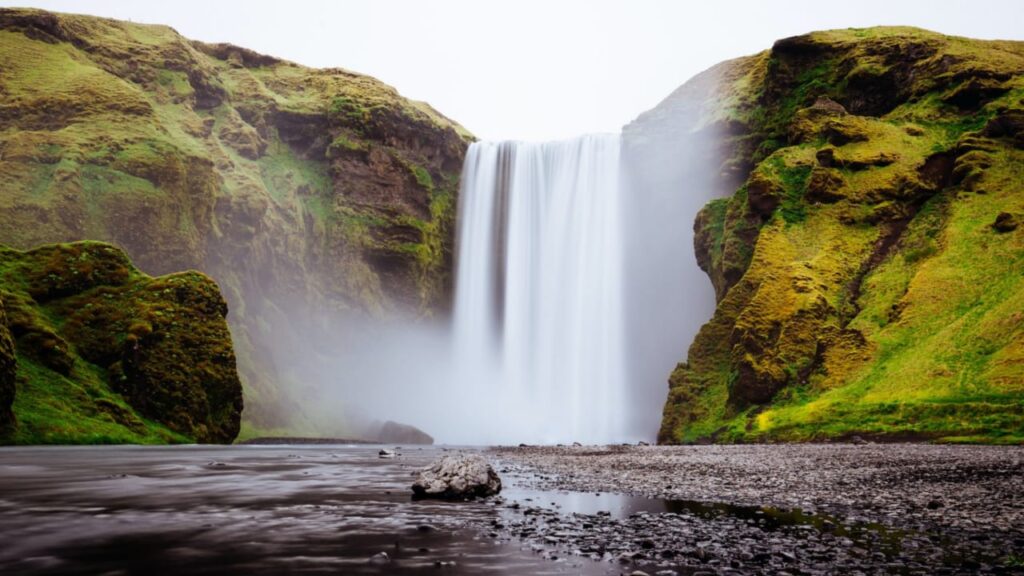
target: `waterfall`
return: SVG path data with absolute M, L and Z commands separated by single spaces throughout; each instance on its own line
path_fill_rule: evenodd
M 451 417 L 465 421 L 474 432 L 473 442 L 567 442 L 602 443 L 626 440 L 629 403 L 624 372 L 622 257 L 623 244 L 620 206 L 620 136 L 592 135 L 550 143 L 480 142 L 470 145 L 463 169 L 458 218 L 456 294 L 454 316 L 456 379 Z

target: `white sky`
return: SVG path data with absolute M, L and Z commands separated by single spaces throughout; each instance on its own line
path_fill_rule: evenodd
M 264 1 L 186 0 L 151 2 L 124 0 L 24 0 L 20 5 L 170 25 L 185 36 L 206 41 L 224 41 L 314 67 L 342 67 L 377 77 L 411 98 L 426 101 L 482 138 L 539 140 L 567 137 L 588 132 L 613 132 L 645 110 L 652 107 L 688 78 L 719 61 L 767 49 L 775 39 L 813 30 L 878 25 L 912 25 L 951 34 L 981 38 L 1024 39 L 1024 0 L 860 0 L 855 2 L 706 0 L 699 2 L 656 0 L 422 0 Z

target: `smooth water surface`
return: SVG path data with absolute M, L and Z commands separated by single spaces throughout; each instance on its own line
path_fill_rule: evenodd
M 485 528 L 503 514 L 496 501 L 457 503 L 411 500 L 412 473 L 442 453 L 442 447 L 405 448 L 397 459 L 380 459 L 374 446 L 187 447 L 46 447 L 0 448 L 0 574 L 407 574 L 423 572 L 459 574 L 600 574 L 609 568 L 579 558 L 554 563 L 511 543 L 488 537 Z M 380 551 L 388 553 L 389 562 L 371 561 Z

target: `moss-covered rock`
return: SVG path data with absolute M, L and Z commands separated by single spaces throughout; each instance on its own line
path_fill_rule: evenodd
M 122 250 L 99 242 L 46 245 L 24 252 L 0 247 L 0 292 L 8 315 L 0 321 L 0 401 L 12 402 L 16 425 L 7 426 L 0 440 L 18 443 L 175 442 L 183 441 L 229 443 L 238 435 L 242 408 L 242 391 L 227 323 L 227 306 L 215 282 L 199 272 L 184 272 L 153 278 L 138 271 Z M 6 384 L 13 384 L 15 364 L 19 374 L 16 398 Z M 14 423 L 7 411 L 4 421 Z
M 718 309 L 693 342 L 687 360 L 673 371 L 660 437 L 661 442 L 811 440 L 859 435 L 998 442 L 1024 442 L 1024 275 L 1024 241 L 1008 224 L 1024 205 L 1020 138 L 1024 108 L 1024 43 L 974 41 L 902 27 L 821 32 L 779 41 L 767 52 L 721 65 L 718 101 L 705 107 L 706 123 L 730 121 L 722 175 L 744 166 L 744 181 L 731 197 L 712 202 L 697 216 L 697 259 L 717 289 Z
M 294 428 L 305 419 L 302 391 L 289 380 L 289 347 L 324 340 L 310 330 L 344 335 L 352 317 L 428 317 L 449 306 L 455 207 L 461 163 L 470 135 L 427 105 L 405 99 L 392 88 L 369 77 L 340 69 L 311 69 L 235 46 L 189 41 L 170 28 L 34 10 L 0 9 L 0 95 L 0 211 L 4 218 L 0 241 L 18 248 L 85 239 L 109 241 L 123 248 L 143 271 L 157 275 L 197 268 L 217 280 L 234 312 L 230 319 L 246 390 L 248 423 L 257 428 Z
M 2 297 L 0 297 L 0 431 L 5 431 L 14 425 L 15 421 L 12 407 L 16 391 L 16 379 L 17 373 L 14 343 L 7 323 L 7 319 Z

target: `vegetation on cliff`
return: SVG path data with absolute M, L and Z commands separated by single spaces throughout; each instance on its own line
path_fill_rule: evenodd
M 7 443 L 98 443 L 231 442 L 239 432 L 243 398 L 230 335 L 226 321 L 227 306 L 215 282 L 198 272 L 185 272 L 152 278 L 135 269 L 124 252 L 103 242 L 47 245 L 23 252 L 0 246 L 0 297 L 5 314 L 0 313 L 0 441 Z
M 290 374 L 301 352 L 315 350 L 325 334 L 345 333 L 345 319 L 356 317 L 428 316 L 448 305 L 457 178 L 469 135 L 425 104 L 405 100 L 393 89 L 373 79 L 341 69 L 314 70 L 230 45 L 188 41 L 170 28 L 30 10 L 0 8 L 0 212 L 3 216 L 0 242 L 22 249 L 45 243 L 91 239 L 111 242 L 124 249 L 143 271 L 155 275 L 197 268 L 217 280 L 233 311 L 230 319 L 246 394 L 246 417 L 249 427 L 311 432 L 302 416 L 320 400 Z
M 770 51 L 724 64 L 714 71 L 719 99 L 705 109 L 704 123 L 722 128 L 726 157 L 721 173 L 741 183 L 734 194 L 706 205 L 695 223 L 697 260 L 715 285 L 718 304 L 714 316 L 700 331 L 683 363 L 672 372 L 660 438 L 662 442 L 733 441 L 800 441 L 861 436 L 1011 443 L 1024 442 L 1024 231 L 1017 225 L 1024 213 L 1024 43 L 967 40 L 908 28 L 878 28 L 815 33 L 779 41 Z

